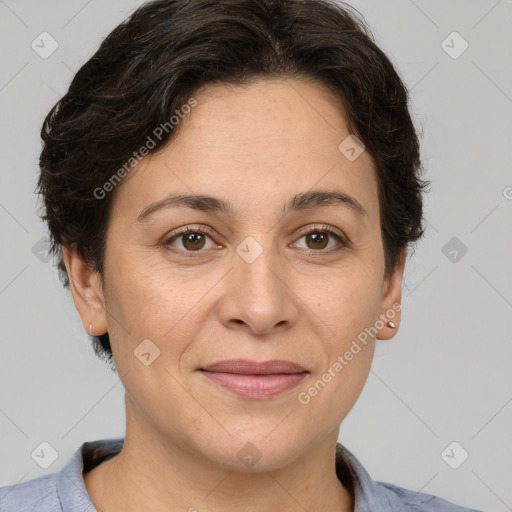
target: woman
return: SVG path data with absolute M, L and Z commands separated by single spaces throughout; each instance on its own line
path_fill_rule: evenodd
M 401 321 L 401 287 L 407 249 L 422 236 L 422 191 L 428 183 L 420 179 L 419 143 L 408 109 L 407 91 L 393 66 L 352 9 L 322 0 L 219 0 L 147 2 L 107 37 L 93 57 L 77 72 L 68 91 L 44 120 L 39 188 L 60 272 L 98 355 L 109 359 L 126 389 L 126 437 L 83 444 L 62 471 L 0 490 L 1 510 L 99 510 L 112 512 L 137 510 L 280 511 L 468 511 L 440 498 L 373 481 L 356 457 L 337 441 L 340 424 L 357 401 L 369 373 L 376 339 L 391 339 L 396 333 Z

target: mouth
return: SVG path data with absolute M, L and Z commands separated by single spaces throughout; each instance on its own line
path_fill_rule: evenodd
M 210 381 L 224 389 L 238 396 L 248 399 L 262 400 L 280 394 L 297 386 L 309 373 L 306 369 L 294 362 L 281 360 L 276 360 L 261 362 L 239 359 L 220 361 L 201 368 L 198 370 Z

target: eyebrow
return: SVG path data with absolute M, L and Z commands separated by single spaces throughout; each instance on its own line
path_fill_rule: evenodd
M 221 213 L 233 217 L 236 212 L 232 205 L 228 202 L 219 198 L 204 195 L 182 194 L 170 194 L 164 198 L 149 205 L 142 210 L 137 218 L 137 222 L 142 223 L 147 221 L 155 212 L 165 209 L 184 207 L 205 212 L 216 213 Z M 334 205 L 345 207 L 350 209 L 361 216 L 367 215 L 365 208 L 353 197 L 339 190 L 317 190 L 297 194 L 292 197 L 288 204 L 284 206 L 284 214 L 297 211 L 304 211 L 316 208 Z

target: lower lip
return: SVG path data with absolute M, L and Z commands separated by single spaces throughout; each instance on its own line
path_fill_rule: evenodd
M 217 384 L 239 396 L 252 399 L 263 399 L 280 394 L 297 386 L 300 382 L 307 374 L 307 372 L 288 374 L 254 375 L 239 374 L 215 372 L 210 372 L 202 370 L 203 375 Z

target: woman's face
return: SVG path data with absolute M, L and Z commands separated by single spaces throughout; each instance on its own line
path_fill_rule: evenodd
M 371 157 L 350 141 L 342 106 L 323 86 L 291 80 L 259 81 L 243 88 L 212 84 L 194 96 L 198 104 L 183 118 L 176 138 L 162 151 L 143 160 L 116 190 L 107 235 L 104 290 L 96 289 L 104 308 L 80 308 L 85 326 L 92 318 L 95 333 L 109 332 L 117 369 L 127 392 L 128 429 L 137 428 L 140 434 L 158 438 L 227 467 L 243 469 L 249 455 L 266 469 L 280 467 L 328 438 L 335 439 L 340 424 L 357 400 L 368 375 L 374 349 L 374 326 L 380 331 L 379 338 L 390 338 L 394 332 L 384 324 L 391 318 L 398 324 L 399 314 L 392 305 L 399 303 L 403 263 L 389 280 L 384 280 L 384 255 L 380 227 L 377 181 Z M 234 358 L 259 362 L 282 360 L 300 365 L 306 372 L 277 377 L 238 376 L 225 372 L 204 372 L 204 367 Z M 213 199 L 191 204 L 165 202 L 170 195 L 201 195 Z M 319 192 L 346 194 L 348 201 L 319 200 Z M 229 203 L 229 212 L 216 206 Z M 193 233 L 177 235 L 187 228 Z

